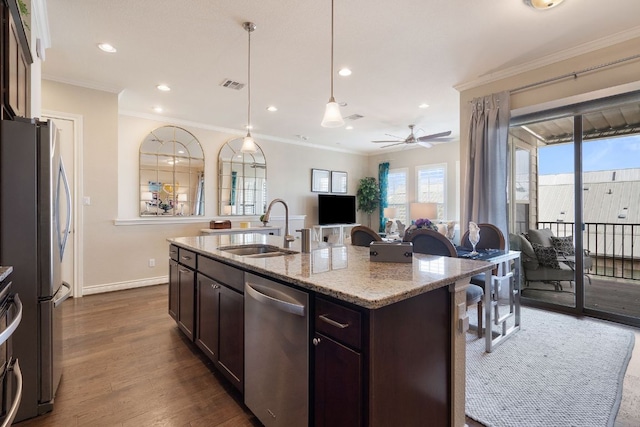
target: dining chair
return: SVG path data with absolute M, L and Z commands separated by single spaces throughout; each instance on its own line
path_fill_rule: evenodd
M 506 244 L 504 236 L 501 230 L 493 224 L 487 223 L 480 223 L 476 225 L 480 228 L 480 240 L 476 246 L 476 250 L 481 249 L 494 249 L 505 250 Z M 471 277 L 471 283 L 484 287 L 485 281 L 485 273 L 481 273 Z M 461 242 L 461 246 L 465 248 L 472 249 L 473 247 L 469 240 L 469 229 L 463 235 Z M 497 274 L 497 270 L 493 269 L 492 274 Z
M 364 246 L 368 247 L 374 241 L 382 241 L 382 238 L 372 229 L 368 227 L 364 226 L 356 226 L 351 229 L 350 235 L 351 237 L 351 244 L 355 246 Z
M 408 240 L 412 243 L 414 253 L 419 253 L 452 257 L 458 257 L 457 252 L 454 246 L 449 239 L 437 231 L 426 229 L 413 230 Z M 483 287 L 473 284 L 469 284 L 466 290 L 466 309 L 477 304 L 477 327 L 478 337 L 482 339 L 483 333 L 483 317 L 482 313 L 484 292 Z
M 480 229 L 480 239 L 475 249 L 497 249 L 504 250 L 506 246 L 504 235 L 500 229 L 494 225 L 489 223 L 481 223 L 477 225 Z M 463 235 L 461 242 L 461 246 L 471 249 L 473 247 L 469 241 L 469 229 Z

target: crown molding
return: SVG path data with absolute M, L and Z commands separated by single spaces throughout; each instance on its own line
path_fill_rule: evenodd
M 222 127 L 209 124 L 149 113 L 145 113 L 132 110 L 125 110 L 119 109 L 119 115 L 156 121 L 178 125 L 193 127 L 201 129 L 210 130 L 235 135 L 239 137 L 244 137 L 245 133 L 241 130 Z M 252 136 L 258 143 L 262 140 L 266 140 L 283 143 L 301 146 L 308 148 L 314 148 L 337 152 L 360 155 L 366 155 L 366 153 L 350 150 L 315 144 L 307 142 L 302 142 L 294 140 L 262 134 L 252 132 Z
M 46 74 L 42 74 L 42 80 L 46 80 L 85 88 L 90 89 L 98 90 L 118 94 L 122 92 L 124 88 L 99 84 L 92 82 L 83 81 L 64 78 L 62 78 Z
M 636 38 L 640 37 L 640 26 L 639 26 L 609 36 L 549 55 L 543 57 L 517 66 L 509 67 L 499 71 L 481 76 L 474 80 L 456 85 L 453 87 L 460 92 L 471 89 L 533 70 L 585 54 Z

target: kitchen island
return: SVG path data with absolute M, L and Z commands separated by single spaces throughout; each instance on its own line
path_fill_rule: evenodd
M 283 425 L 290 411 L 300 413 L 310 425 L 366 425 L 375 426 L 404 425 L 464 426 L 465 422 L 465 332 L 467 323 L 465 290 L 470 276 L 492 269 L 492 265 L 484 262 L 418 254 L 413 254 L 413 263 L 391 263 L 369 262 L 369 248 L 352 246 L 331 246 L 315 242 L 310 253 L 301 253 L 297 241 L 292 246 L 293 254 L 273 256 L 241 256 L 219 248 L 247 245 L 282 245 L 282 238 L 256 234 L 186 237 L 170 239 L 170 281 L 169 312 L 186 335 L 195 342 L 240 392 L 244 393 L 245 403 L 265 425 Z M 251 402 L 252 362 L 258 352 L 263 359 L 268 359 L 269 349 L 254 347 L 261 334 L 245 329 L 245 320 L 251 321 L 248 299 L 255 288 L 260 290 L 268 281 L 307 294 L 308 304 L 303 310 L 308 318 L 306 332 L 297 344 L 303 355 L 305 374 L 296 373 L 292 378 L 305 377 L 305 381 L 295 393 L 302 396 L 302 404 L 281 413 L 273 406 L 264 413 Z M 293 351 L 288 347 L 281 358 L 288 360 Z M 267 394 L 277 394 L 272 390 L 265 390 Z

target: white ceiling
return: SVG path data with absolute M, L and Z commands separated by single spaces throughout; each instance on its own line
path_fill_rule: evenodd
M 258 27 L 251 37 L 252 133 L 258 142 L 265 139 L 317 145 L 365 153 L 381 152 L 381 147 L 369 141 L 388 138 L 386 133 L 406 138 L 409 124 L 415 123 L 419 136 L 449 130 L 459 139 L 459 95 L 456 86 L 485 81 L 506 72 L 549 57 L 559 57 L 640 34 L 640 0 L 567 0 L 556 8 L 540 12 L 525 5 L 522 0 L 335 0 L 335 70 L 347 65 L 354 73 L 349 77 L 335 76 L 335 100 L 348 103 L 342 110 L 343 118 L 356 113 L 365 117 L 352 122 L 354 130 L 321 128 L 320 124 L 330 93 L 330 0 L 108 0 L 55 0 L 47 2 L 51 42 L 43 67 L 43 78 L 119 92 L 120 111 L 153 116 L 152 106 L 163 106 L 165 120 L 186 121 L 243 133 L 247 120 L 247 88 L 237 91 L 218 86 L 225 78 L 247 83 L 247 32 L 241 27 L 244 21 L 253 21 Z M 107 55 L 96 48 L 99 42 L 110 42 L 119 52 Z M 162 82 L 173 89 L 167 93 L 159 92 L 155 87 Z M 274 114 L 265 110 L 271 103 L 280 109 Z M 417 108 L 422 102 L 431 105 L 425 110 Z

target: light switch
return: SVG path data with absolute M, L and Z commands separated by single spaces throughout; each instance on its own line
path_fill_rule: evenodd
M 91 200 L 90 196 L 84 196 L 83 200 L 83 204 L 86 206 L 90 206 L 91 204 Z

